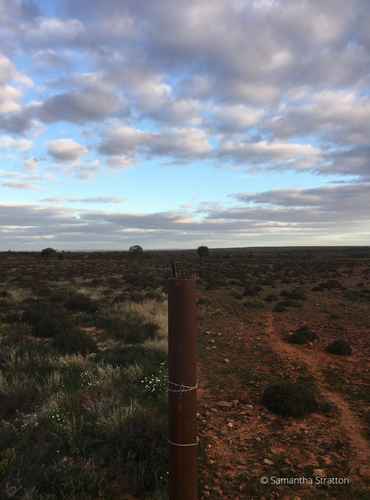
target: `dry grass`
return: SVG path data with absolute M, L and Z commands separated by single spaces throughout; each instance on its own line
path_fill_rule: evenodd
M 156 338 L 154 339 L 148 340 L 143 343 L 145 344 L 143 344 L 145 348 L 151 351 L 158 352 L 162 352 L 167 353 L 168 351 L 168 342 L 167 338 Z
M 30 297 L 35 298 L 34 294 L 28 289 L 20 288 L 14 288 L 16 289 L 11 289 L 12 299 L 12 300 L 17 301 L 22 301 L 25 299 Z
M 144 323 L 153 322 L 160 326 L 156 337 L 163 339 L 168 337 L 168 315 L 167 313 L 168 305 L 167 301 L 160 303 L 155 300 L 150 299 L 145 301 L 142 303 L 129 302 L 116 304 L 112 306 L 111 310 L 114 315 L 122 318 L 128 315 L 132 315 L 143 321 Z

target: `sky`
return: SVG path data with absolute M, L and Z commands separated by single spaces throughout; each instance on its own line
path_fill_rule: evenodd
M 370 3 L 363 0 L 0 0 L 0 251 L 21 250 L 38 251 L 49 246 L 58 250 L 126 250 L 134 244 L 146 249 L 217 248 L 263 246 L 370 245 Z

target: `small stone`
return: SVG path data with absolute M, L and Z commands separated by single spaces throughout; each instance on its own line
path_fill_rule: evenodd
M 281 469 L 281 471 L 284 475 L 288 475 L 291 471 L 289 468 L 285 467 Z
M 224 361 L 224 363 L 228 363 L 231 361 L 227 358 L 225 358 Z
M 231 407 L 233 404 L 229 402 L 223 401 L 221 401 L 217 403 L 217 406 L 222 407 Z
M 263 462 L 265 464 L 269 466 L 274 465 L 274 462 L 268 459 L 264 459 Z
M 313 473 L 313 477 L 318 477 L 325 478 L 327 477 L 325 471 L 322 469 L 314 469 Z
M 203 494 L 205 497 L 209 497 L 210 495 L 210 491 L 206 490 L 204 492 L 203 490 Z
M 238 488 L 239 492 L 243 492 L 246 491 L 247 486 L 246 483 L 241 483 L 243 484 L 240 484 Z
M 227 427 L 231 428 L 235 427 L 234 426 L 233 422 L 229 422 L 227 425 Z

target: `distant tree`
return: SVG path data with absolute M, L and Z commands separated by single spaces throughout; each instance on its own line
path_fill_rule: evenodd
M 209 256 L 209 250 L 207 246 L 200 246 L 199 248 L 198 246 L 197 252 L 200 258 L 201 262 L 203 261 L 203 258 Z
M 142 255 L 143 249 L 140 245 L 134 245 L 129 248 L 129 253 L 131 257 L 138 257 Z
M 57 252 L 58 251 L 52 248 L 48 247 L 48 248 L 42 250 L 41 253 L 41 257 L 46 258 L 47 258 L 49 261 L 52 256 L 54 256 Z

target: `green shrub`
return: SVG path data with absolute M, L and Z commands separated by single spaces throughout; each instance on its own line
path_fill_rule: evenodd
M 72 296 L 64 305 L 65 308 L 71 311 L 81 311 L 96 312 L 98 309 L 98 304 L 89 297 L 80 293 L 79 293 Z
M 274 285 L 274 281 L 270 278 L 267 278 L 265 279 L 260 283 L 265 286 L 270 286 Z
M 64 291 L 59 291 L 54 293 L 54 294 L 49 297 L 49 302 L 54 304 L 59 303 L 65 303 L 68 299 L 72 298 L 70 297 L 76 293 L 71 290 L 62 290 Z
M 265 299 L 265 301 L 269 302 L 273 302 L 278 300 L 278 298 L 276 294 L 269 294 Z
M 317 337 L 316 333 L 311 330 L 310 327 L 306 326 L 302 326 L 296 330 L 292 335 L 288 337 L 288 342 L 294 344 L 298 344 L 302 345 L 311 342 L 316 339 L 317 339 Z
M 287 311 L 286 307 L 281 304 L 277 304 L 273 309 L 273 312 L 285 312 Z
M 14 378 L 10 383 L 2 383 L 0 390 L 0 418 L 6 418 L 17 411 L 24 412 L 30 410 L 35 405 L 39 395 L 39 388 L 32 379 L 22 379 Z
M 258 291 L 254 288 L 256 287 L 251 286 L 244 289 L 243 296 L 258 296 Z
M 12 308 L 12 303 L 8 300 L 4 299 L 0 299 L 0 313 L 4 313 L 10 311 Z
M 353 354 L 352 353 L 352 349 L 349 343 L 343 339 L 337 339 L 330 344 L 326 347 L 326 351 L 332 354 L 345 356 Z
M 38 337 L 52 338 L 71 330 L 74 330 L 75 326 L 71 319 L 67 317 L 65 318 L 45 317 L 40 320 L 33 328 L 33 334 Z
M 96 499 L 104 478 L 97 474 L 97 467 L 91 459 L 86 462 L 81 459 L 76 460 L 65 457 L 61 460 L 56 450 L 60 444 L 57 439 L 51 437 L 36 443 L 31 449 L 24 452 L 18 453 L 8 468 L 4 479 L 0 487 L 0 497 L 5 499 L 12 498 L 7 491 L 7 484 L 17 489 L 14 485 L 22 484 L 21 495 L 13 497 L 33 500 L 58 500 L 64 498 L 91 498 L 90 494 Z
M 288 300 L 281 301 L 280 304 L 285 307 L 301 307 L 305 304 L 303 303 L 305 302 L 297 300 L 293 299 L 286 299 Z
M 316 286 L 312 288 L 311 291 L 316 292 L 321 292 L 325 291 L 325 288 L 324 288 L 320 286 Z
M 198 300 L 197 305 L 202 306 L 202 305 L 207 306 L 211 304 L 211 301 L 208 299 L 202 298 Z
M 274 413 L 284 416 L 291 416 L 298 417 L 315 410 L 318 405 L 317 401 L 313 393 L 303 385 L 284 381 L 283 382 L 274 384 L 267 387 L 263 393 L 261 403 L 264 406 Z
M 340 315 L 338 314 L 331 314 L 330 317 L 330 319 L 340 319 Z
M 97 351 L 97 345 L 95 340 L 89 335 L 85 331 L 75 328 L 66 331 L 59 335 L 54 338 L 51 345 L 59 351 L 64 354 L 75 354 L 79 353 L 84 354 L 92 353 Z
M 302 292 L 298 291 L 292 291 L 287 295 L 287 299 L 290 300 L 302 301 L 306 301 L 307 299 L 306 295 Z
M 228 295 L 231 297 L 235 297 L 235 298 L 240 300 L 241 298 L 242 300 L 243 295 L 242 293 L 236 290 L 231 290 L 233 291 L 230 291 Z
M 338 409 L 336 403 L 329 400 L 326 400 L 318 402 L 318 409 L 324 413 L 326 414 L 330 414 L 336 412 Z
M 144 491 L 152 490 L 156 487 L 159 476 L 167 476 L 168 467 L 167 434 L 167 426 L 163 424 L 156 422 L 153 416 L 153 410 L 139 409 L 130 418 L 126 420 L 124 428 L 114 441 L 114 446 L 119 449 L 121 456 L 121 463 L 130 488 L 136 495 Z
M 22 321 L 27 323 L 31 326 L 35 327 L 42 319 L 47 318 L 53 318 L 60 321 L 64 320 L 68 318 L 68 314 L 61 306 L 42 301 L 38 301 L 30 304 L 24 312 L 22 316 Z
M 124 342 L 129 344 L 142 343 L 149 339 L 153 339 L 159 330 L 159 326 L 154 322 L 150 321 L 146 322 L 138 321 L 133 318 L 127 318 L 120 320 L 114 320 L 109 321 L 107 329 L 109 334 L 116 340 L 121 340 Z
M 256 299 L 255 299 L 251 301 L 244 301 L 242 305 L 249 308 L 260 309 L 264 308 L 264 302 L 260 300 Z
M 344 294 L 345 297 L 350 300 L 355 301 L 361 298 L 362 295 L 360 291 L 354 290 L 347 290 Z

